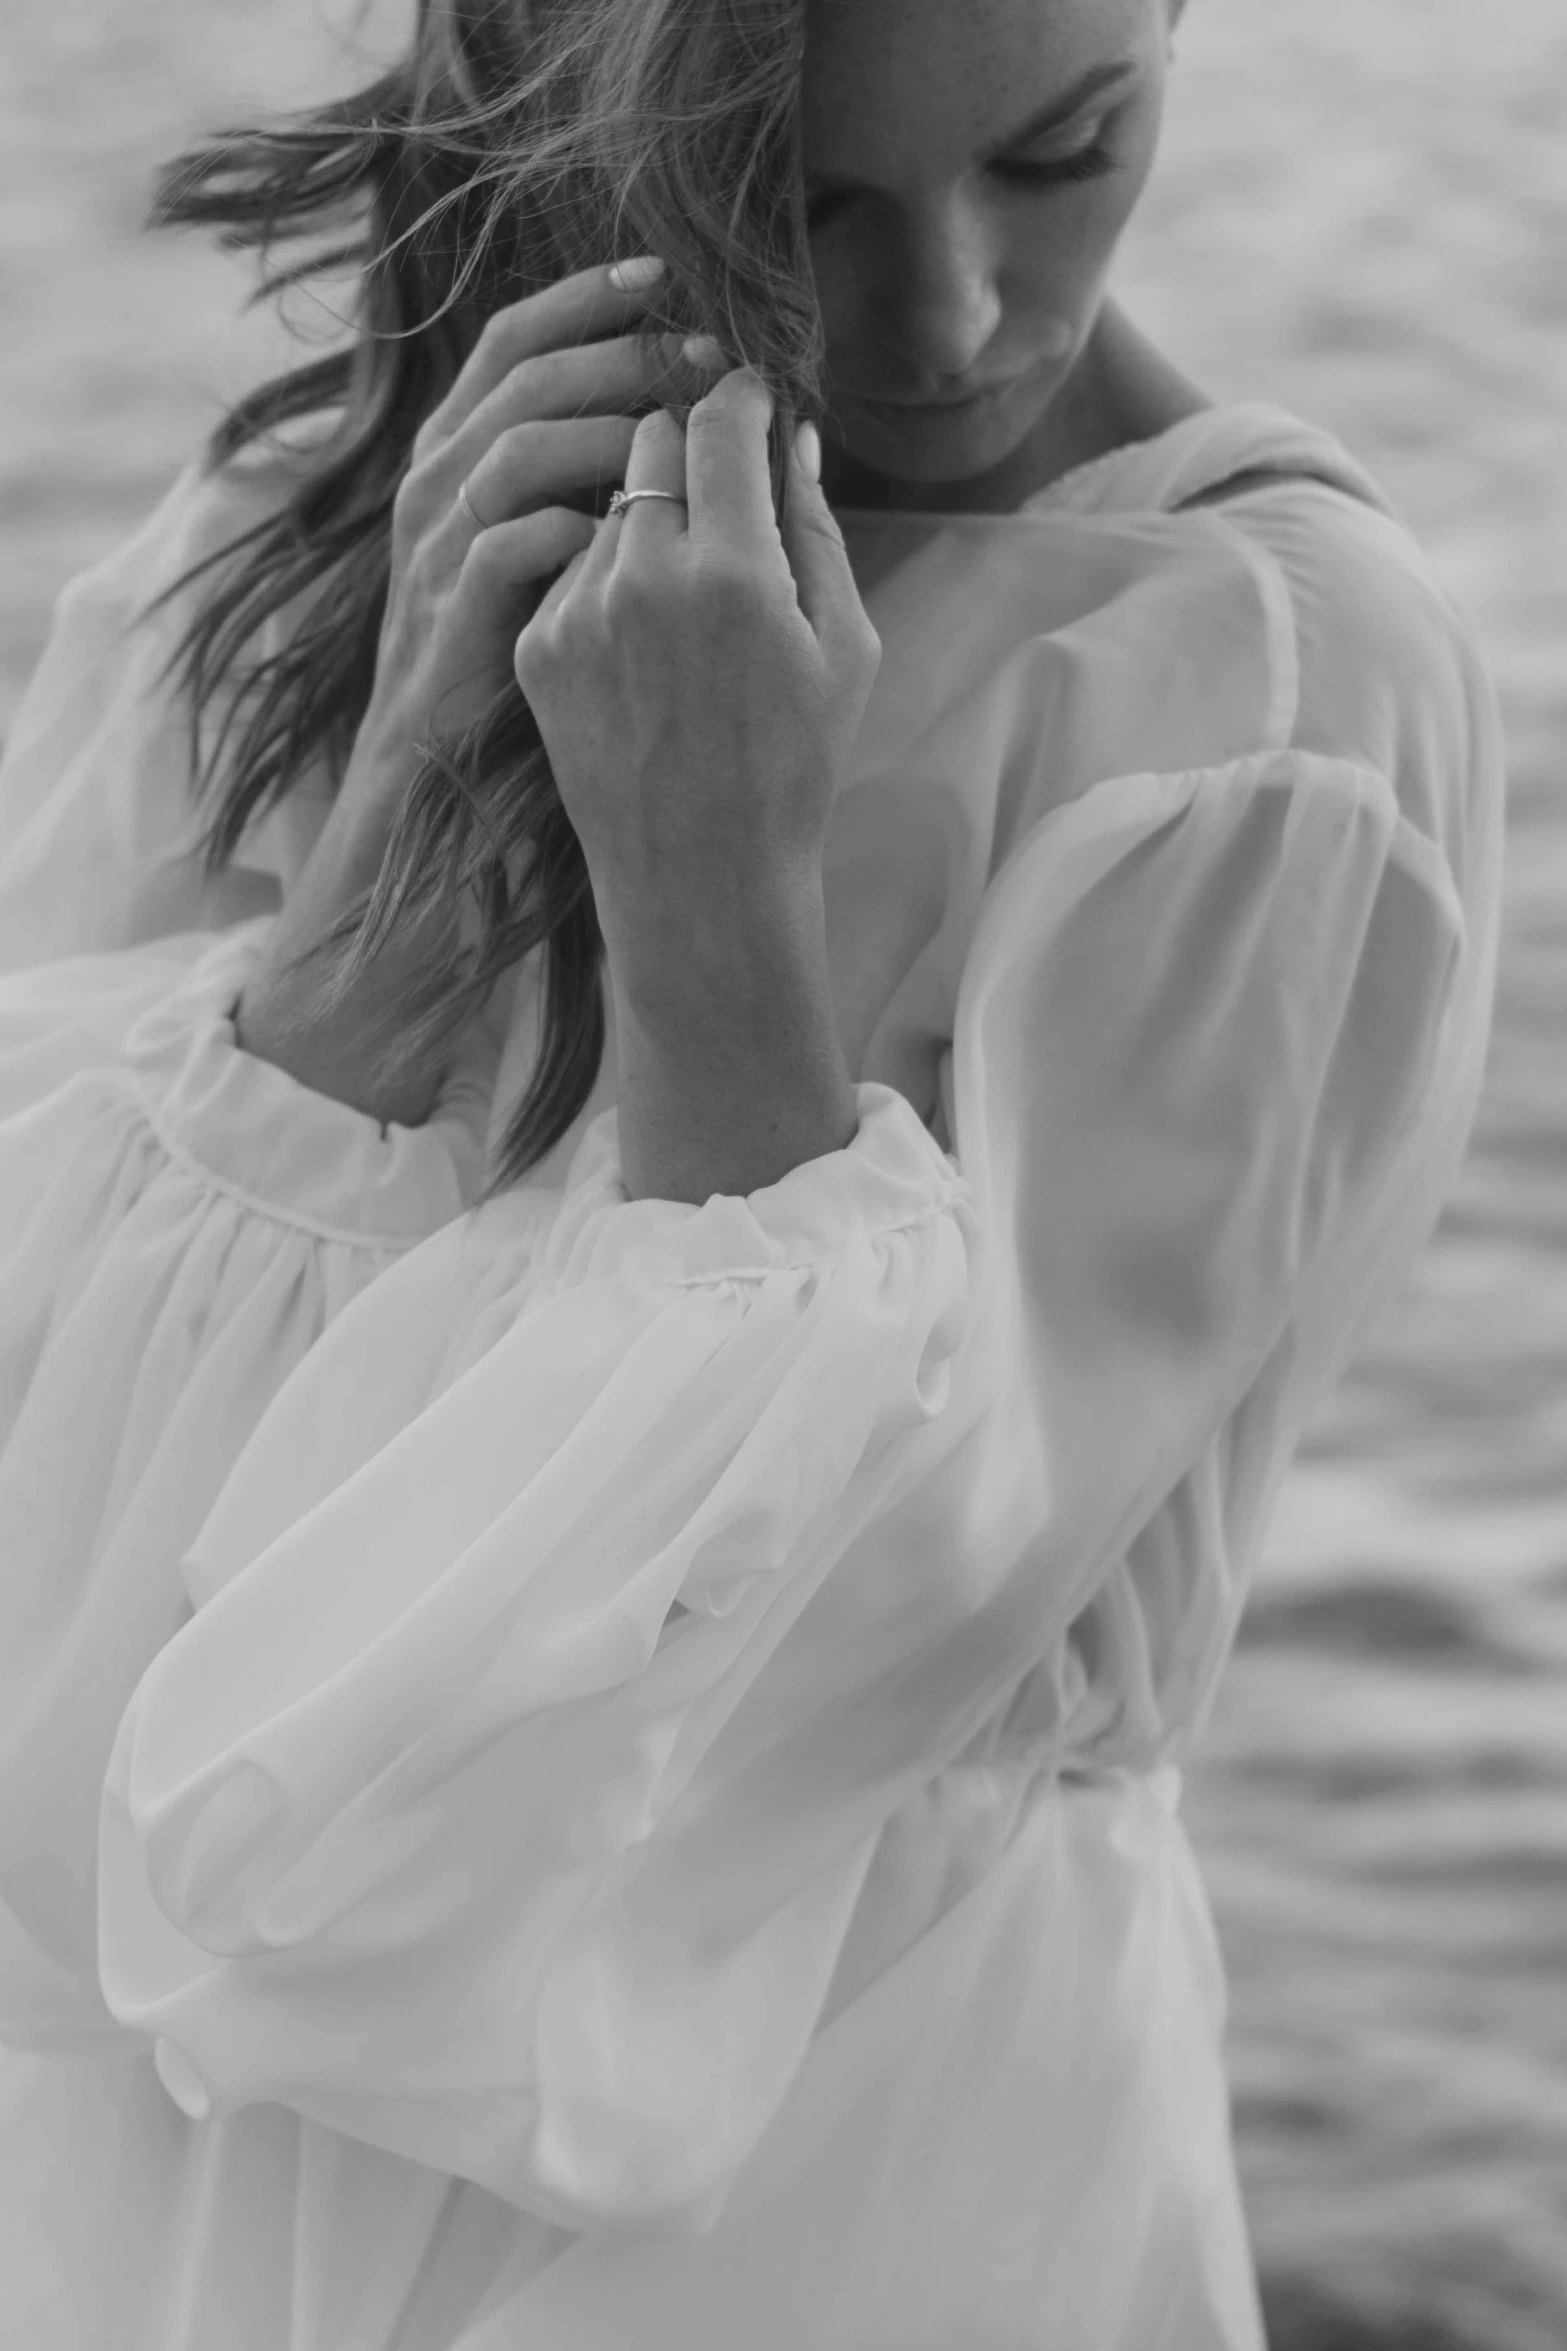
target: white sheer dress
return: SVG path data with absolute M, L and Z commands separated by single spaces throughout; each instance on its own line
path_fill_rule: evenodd
M 0 2343 L 47 2351 L 1259 2351 L 1261 2322 L 1231 2153 L 1221 1960 L 1178 1800 L 1301 1425 L 1428 1237 L 1472 1127 L 1495 985 L 1504 814 L 1499 722 L 1470 633 L 1375 488 L 1332 437 L 1267 404 L 1218 407 L 1071 475 L 1011 517 L 844 517 L 884 660 L 825 850 L 834 993 L 861 1109 L 854 1142 L 747 1198 L 628 1202 L 618 1182 L 613 1035 L 595 1097 L 533 1180 L 476 1211 L 486 1149 L 526 1081 L 537 1028 L 532 970 L 501 984 L 425 1127 L 382 1126 L 236 1049 L 230 1009 L 321 822 L 320 790 L 259 824 L 221 881 L 199 875 L 182 719 L 154 678 L 189 605 L 132 631 L 137 604 L 275 498 L 286 454 L 179 482 L 133 542 L 67 589 L 0 773 Z

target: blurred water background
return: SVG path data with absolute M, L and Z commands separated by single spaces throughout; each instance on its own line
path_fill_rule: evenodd
M 1471 1158 L 1430 1250 L 1302 1448 L 1186 1807 L 1213 1893 L 1232 1978 L 1231 2063 L 1243 2180 L 1276 2351 L 1562 2351 L 1567 2344 L 1567 330 L 1567 15 L 1556 0 L 1194 0 L 1181 32 L 1165 158 L 1120 274 L 1133 313 L 1213 395 L 1274 398 L 1336 429 L 1392 493 L 1478 629 L 1503 694 L 1512 763 L 1508 931 L 1488 1083 Z M 0 734 L 9 722 L 61 583 L 139 523 L 225 402 L 289 355 L 274 316 L 239 317 L 247 267 L 195 240 L 139 236 L 153 163 L 207 125 L 344 86 L 400 35 L 406 1 L 301 0 L 7 0 L 0 31 Z M 294 326 L 321 345 L 335 330 L 319 303 L 291 298 Z

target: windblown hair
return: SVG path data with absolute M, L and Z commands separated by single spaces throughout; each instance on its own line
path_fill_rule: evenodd
M 355 269 L 350 346 L 265 382 L 220 419 L 202 453 L 207 475 L 297 418 L 336 411 L 283 506 L 168 586 L 139 618 L 221 563 L 169 664 L 188 707 L 193 794 L 222 793 L 200 843 L 209 874 L 228 864 L 250 819 L 276 806 L 318 760 L 339 785 L 371 696 L 389 584 L 392 506 L 420 425 L 450 389 L 489 315 L 583 267 L 646 251 L 667 262 L 647 332 L 703 330 L 764 378 L 776 400 L 770 447 L 775 502 L 781 507 L 795 422 L 822 414 L 822 340 L 807 252 L 799 147 L 802 0 L 421 0 L 408 53 L 363 91 L 265 127 L 224 128 L 161 169 L 147 226 L 215 225 L 223 246 L 260 251 L 258 303 L 323 270 Z M 312 953 L 311 1004 L 330 1009 L 406 918 L 454 940 L 449 958 L 421 977 L 393 1035 L 366 1040 L 366 1067 L 383 1079 L 455 1041 L 501 973 L 537 948 L 542 1001 L 538 1065 L 499 1146 L 484 1198 L 522 1180 L 569 1128 L 593 1090 L 604 1050 L 603 944 L 585 861 L 527 700 L 510 681 L 464 729 L 411 745 L 419 764 L 375 881 Z M 240 658 L 269 618 L 300 599 L 303 616 L 267 658 Z M 203 762 L 202 715 L 226 684 L 224 723 Z M 276 245 L 328 234 L 288 268 L 269 268 Z

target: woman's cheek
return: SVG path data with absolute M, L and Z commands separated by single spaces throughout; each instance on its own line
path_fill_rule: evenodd
M 822 323 L 829 375 L 851 377 L 863 341 L 868 339 L 867 319 L 858 297 L 858 273 L 851 259 L 822 240 L 811 242 L 810 257 L 817 309 Z

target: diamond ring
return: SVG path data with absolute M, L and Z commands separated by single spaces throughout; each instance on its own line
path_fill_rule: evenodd
M 689 502 L 677 494 L 654 489 L 645 489 L 632 492 L 617 489 L 612 495 L 607 512 L 610 517 L 622 516 L 627 508 L 638 499 L 654 498 L 670 500 L 686 506 Z

